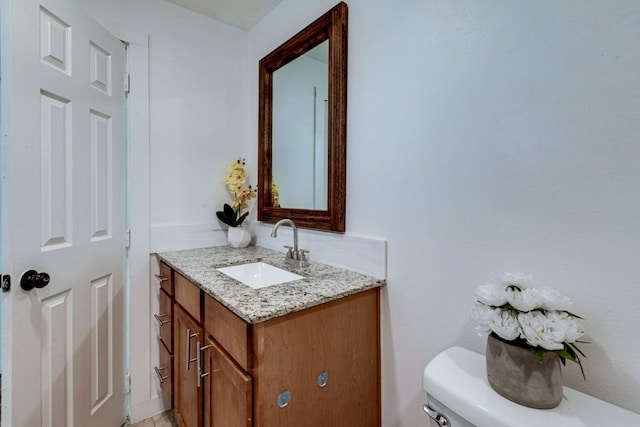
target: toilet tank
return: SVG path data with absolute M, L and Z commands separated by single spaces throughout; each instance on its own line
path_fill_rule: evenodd
M 436 356 L 425 368 L 423 374 L 423 387 L 427 394 L 426 412 L 428 406 L 447 417 L 452 427 L 534 427 L 547 426 L 580 427 L 606 426 L 635 427 L 640 426 L 640 415 L 564 386 L 563 398 L 559 406 L 552 409 L 533 409 L 514 403 L 497 394 L 487 382 L 484 356 L 459 347 L 452 347 Z

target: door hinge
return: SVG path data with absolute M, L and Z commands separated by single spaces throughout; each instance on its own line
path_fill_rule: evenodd
M 2 292 L 9 292 L 11 288 L 11 279 L 10 275 L 6 274 L 7 275 L 2 275 Z
M 129 373 L 125 374 L 125 393 L 130 393 L 131 391 L 131 378 Z
M 124 90 L 126 94 L 129 94 L 130 92 L 130 83 L 131 85 L 130 73 L 126 73 L 124 77 Z
M 132 230 L 129 229 L 125 230 L 125 235 L 124 240 L 125 244 L 125 248 L 130 248 L 131 244 L 131 231 Z

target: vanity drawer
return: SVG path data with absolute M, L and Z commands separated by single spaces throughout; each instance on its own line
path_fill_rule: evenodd
M 201 322 L 201 298 L 200 300 L 201 293 L 200 288 L 178 273 L 176 272 L 174 277 L 175 285 L 175 301 L 182 306 L 197 322 Z
M 172 298 L 167 293 L 160 289 L 159 294 L 159 312 L 154 317 L 158 323 L 159 331 L 159 337 L 170 353 L 173 353 L 173 309 Z
M 250 371 L 251 346 L 249 345 L 251 338 L 251 326 L 209 295 L 205 295 L 204 309 L 205 313 L 204 328 L 206 333 L 212 336 L 235 360 L 245 371 Z
M 173 408 L 173 357 L 160 340 L 159 345 L 159 365 L 154 368 L 159 381 L 165 408 Z
M 168 265 L 163 262 L 160 262 L 159 267 L 159 274 L 154 277 L 159 281 L 161 289 L 162 289 L 172 297 L 174 293 L 174 283 L 173 279 L 172 270 Z

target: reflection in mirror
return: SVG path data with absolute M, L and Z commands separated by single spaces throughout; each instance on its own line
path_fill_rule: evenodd
M 259 61 L 259 66 L 258 219 L 269 223 L 289 217 L 300 227 L 345 232 L 346 179 L 346 97 L 347 75 L 347 4 L 341 2 Z
M 273 72 L 272 152 L 273 160 L 273 179 L 278 188 L 278 205 L 273 204 L 280 207 L 323 210 L 327 210 L 328 135 L 327 131 L 328 119 L 328 46 L 330 42 L 326 41 Z

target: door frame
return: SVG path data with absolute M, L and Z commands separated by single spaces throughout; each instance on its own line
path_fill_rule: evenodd
M 148 34 L 120 24 L 102 21 L 92 17 L 110 32 L 128 44 L 127 59 L 130 76 L 130 91 L 127 101 L 127 147 L 126 181 L 128 226 L 132 236 L 127 259 L 127 268 L 125 273 L 126 347 L 126 371 L 130 381 L 125 402 L 129 419 L 136 421 L 162 411 L 162 397 L 153 394 L 151 367 L 151 335 L 152 327 L 150 311 L 151 294 L 150 289 L 149 209 L 150 187 L 149 172 L 150 168 L 149 89 Z M 12 82 L 3 71 L 7 69 L 10 41 L 9 32 L 11 17 L 10 0 L 0 0 L 0 71 L 2 75 L 0 90 L 0 124 L 2 128 L 0 151 L 0 175 L 10 169 L 10 143 L 5 138 L 10 115 L 8 88 Z M 1 385 L 6 416 L 2 417 L 2 427 L 8 427 L 13 404 L 10 391 L 7 387 L 11 380 L 9 372 L 3 376 Z M 2 367 L 10 366 L 12 340 L 10 335 L 2 334 L 1 351 Z M 2 298 L 2 331 L 8 331 L 12 306 L 9 298 Z M 5 206 L 0 206 L 0 235 L 10 225 Z M 12 271 L 5 248 L 0 248 L 0 267 L 5 271 Z M 10 185 L 3 179 L 0 185 L 0 195 L 10 195 Z M 12 277 L 12 292 L 18 284 L 19 277 Z M 131 358 L 132 353 L 136 355 L 135 359 Z

